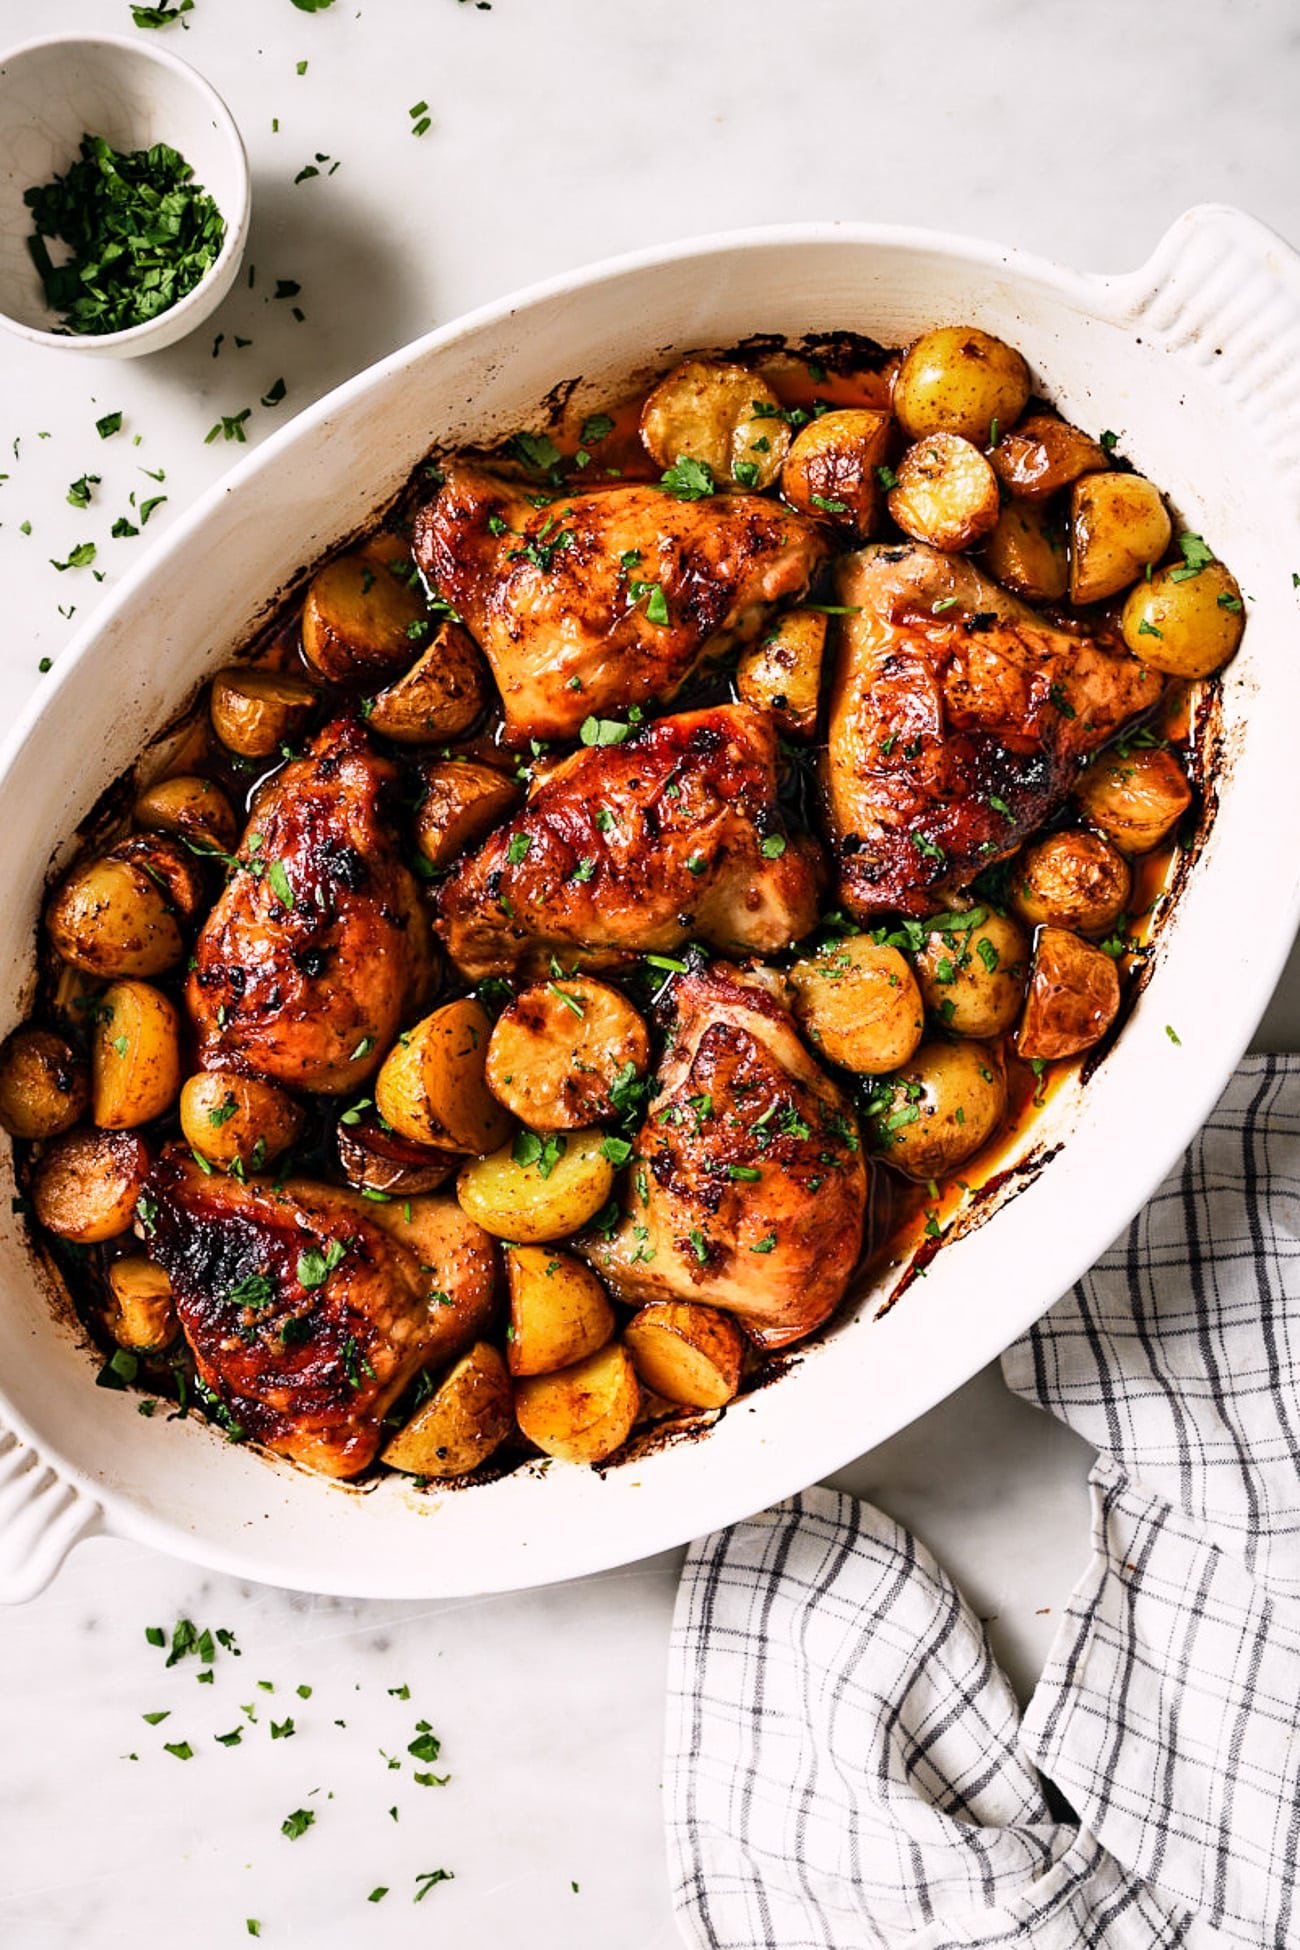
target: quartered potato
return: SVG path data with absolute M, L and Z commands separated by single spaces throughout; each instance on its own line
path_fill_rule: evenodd
M 422 854 L 434 867 L 445 867 L 463 850 L 476 843 L 513 813 L 522 796 L 518 782 L 493 768 L 473 761 L 448 760 L 423 767 L 425 793 L 416 813 L 416 840 Z
M 650 1053 L 648 1033 L 640 1014 L 622 992 L 599 980 L 573 976 L 536 984 L 523 991 L 498 1017 L 488 1045 L 486 1078 L 489 1089 L 520 1121 L 539 1131 L 575 1130 L 614 1115 L 618 1108 L 610 1092 L 646 1074 Z
M 792 609 L 778 616 L 760 639 L 741 654 L 734 679 L 740 700 L 774 716 L 780 730 L 793 738 L 811 739 L 816 731 L 822 674 L 829 618 L 823 613 L 808 609 Z
M 66 961 L 92 975 L 107 978 L 157 976 L 178 964 L 184 952 L 180 923 L 167 890 L 150 877 L 142 865 L 110 854 L 76 868 L 54 894 L 46 913 L 46 927 L 56 952 Z
M 340 1165 L 346 1179 L 355 1189 L 405 1199 L 437 1189 L 453 1175 L 462 1161 L 459 1155 L 415 1144 L 381 1125 L 375 1112 L 350 1110 L 341 1114 L 335 1133 Z
M 35 1216 L 48 1230 L 73 1243 L 88 1245 L 116 1237 L 130 1230 L 138 1197 L 144 1186 L 151 1164 L 149 1148 L 135 1132 L 76 1129 L 54 1138 L 45 1149 L 33 1173 L 31 1193 Z
M 1141 661 L 1165 673 L 1186 679 L 1202 678 L 1217 670 L 1235 654 L 1244 628 L 1244 611 L 1239 584 L 1222 563 L 1211 561 L 1193 572 L 1187 563 L 1156 569 L 1150 580 L 1137 583 L 1126 600 L 1121 617 L 1121 629 L 1128 648 Z
M 1076 784 L 1073 795 L 1085 818 L 1125 854 L 1142 854 L 1162 844 L 1191 805 L 1192 791 L 1182 768 L 1168 750 L 1136 748 L 1123 755 L 1117 749 L 1103 753 L 1088 766 Z
M 172 834 L 213 851 L 233 853 L 239 837 L 239 827 L 234 810 L 224 791 L 211 780 L 194 774 L 164 779 L 146 789 L 137 800 L 133 810 L 134 821 L 142 828 Z
M 1021 855 L 1011 889 L 1011 900 L 1018 913 L 1033 926 L 1047 925 L 1098 934 L 1111 928 L 1127 908 L 1131 889 L 1131 873 L 1122 855 L 1107 840 L 1092 832 L 1059 832 L 1029 844 Z
M 1111 465 L 1103 446 L 1076 427 L 1053 414 L 1028 414 L 1012 429 L 1001 434 L 990 456 L 997 478 L 1013 497 L 1031 500 L 1044 499 L 1088 473 L 1106 471 Z
M 1000 1057 L 986 1044 L 973 1041 L 934 1042 L 924 1044 L 893 1080 L 887 1099 L 872 1112 L 871 1123 L 876 1142 L 888 1164 L 919 1183 L 940 1179 L 961 1165 L 987 1142 L 1002 1121 L 1006 1104 L 1006 1079 Z
M 950 1031 L 963 1036 L 992 1039 L 1008 1031 L 1019 1013 L 1026 988 L 1030 955 L 1029 936 L 1013 918 L 988 910 L 974 909 L 981 919 L 962 927 L 959 913 L 939 918 L 945 926 L 931 933 L 913 966 L 924 1001 Z
M 652 1302 L 638 1310 L 623 1338 L 643 1387 L 675 1403 L 712 1410 L 723 1406 L 735 1396 L 740 1384 L 746 1341 L 734 1319 L 717 1308 L 687 1301 Z
M 368 1215 L 415 1255 L 428 1280 L 430 1341 L 427 1362 L 431 1364 L 456 1358 L 491 1327 L 496 1308 L 497 1269 L 495 1240 L 464 1211 L 452 1194 L 440 1194 L 368 1202 Z
M 810 516 L 829 520 L 835 527 L 865 541 L 878 527 L 881 493 L 877 470 L 887 461 L 892 420 L 887 412 L 864 408 L 831 410 L 806 424 L 794 438 L 781 473 L 782 495 L 793 507 Z
M 235 665 L 217 673 L 211 686 L 210 713 L 214 732 L 225 747 L 240 757 L 261 758 L 277 756 L 282 745 L 296 743 L 319 699 L 319 693 L 303 679 L 265 669 Z
M 737 364 L 702 360 L 685 362 L 666 375 L 648 396 L 641 411 L 640 434 L 648 453 L 665 471 L 683 458 L 705 463 L 718 487 L 766 488 L 776 479 L 790 443 L 790 432 L 776 395 L 758 375 Z
M 513 1143 L 465 1165 L 458 1176 L 457 1195 L 464 1210 L 491 1234 L 520 1244 L 540 1244 L 559 1239 L 586 1224 L 609 1200 L 615 1169 L 605 1152 L 605 1133 L 595 1129 L 551 1136 L 544 1142 L 529 1133 L 521 1133 Z
M 487 1087 L 485 1068 L 492 1023 L 484 1007 L 467 996 L 443 1005 L 403 1034 L 383 1062 L 375 1082 L 375 1103 L 381 1117 L 404 1138 L 437 1149 L 482 1155 L 502 1143 L 509 1128 L 509 1118 Z
M 303 1112 L 288 1092 L 267 1078 L 209 1070 L 189 1077 L 180 1092 L 180 1121 L 187 1144 L 212 1164 L 224 1169 L 254 1174 L 272 1163 L 295 1142 L 303 1126 Z
M 90 1093 L 86 1066 L 66 1040 L 50 1031 L 25 1025 L 12 1032 L 0 1047 L 0 1127 L 15 1137 L 31 1140 L 49 1139 L 74 1126 L 87 1107 Z
M 302 649 L 308 662 L 325 680 L 362 687 L 394 677 L 410 665 L 431 630 L 423 593 L 406 544 L 396 535 L 381 535 L 334 558 L 315 574 L 308 591 L 302 618 Z
M 984 549 L 984 565 L 997 582 L 1030 601 L 1057 601 L 1065 595 L 1068 582 L 1069 566 L 1063 525 L 1033 501 L 1010 501 L 1001 507 L 997 520 L 987 537 Z
M 1069 599 L 1074 604 L 1089 603 L 1119 593 L 1166 553 L 1173 527 L 1159 491 L 1151 482 L 1136 474 L 1096 473 L 1077 480 L 1072 488 Z
M 516 1377 L 548 1373 L 588 1357 L 614 1337 L 615 1315 L 600 1280 L 581 1260 L 542 1246 L 509 1246 L 505 1255 L 510 1307 L 507 1353 L 508 1370 Z
M 500 1353 L 490 1343 L 479 1341 L 452 1368 L 434 1392 L 383 1450 L 380 1459 L 392 1469 L 435 1479 L 458 1476 L 483 1464 L 511 1433 L 514 1422 L 510 1381 Z
M 1063 928 L 1045 927 L 1038 934 L 1025 1010 L 1017 1040 L 1018 1054 L 1026 1060 L 1053 1060 L 1078 1054 L 1101 1039 L 1119 1011 L 1120 993 L 1118 974 L 1111 956 Z
M 914 539 L 946 552 L 963 550 L 990 532 L 997 523 L 1000 505 L 996 480 L 989 462 L 974 444 L 957 434 L 936 431 L 910 446 L 898 464 L 896 482 L 888 496 L 889 513 L 900 528 Z
M 793 1012 L 816 1050 L 832 1061 L 861 1074 L 884 1074 L 908 1060 L 922 1039 L 924 1015 L 921 996 L 909 964 L 897 949 L 875 943 L 865 934 L 833 941 L 813 955 L 798 959 L 786 973 L 794 992 Z
M 179 1329 L 167 1273 L 143 1255 L 132 1254 L 113 1260 L 108 1269 L 109 1303 L 105 1310 L 105 1325 L 117 1345 L 138 1353 L 156 1352 L 168 1346 Z
M 599 1463 L 614 1453 L 626 1440 L 637 1418 L 640 1396 L 635 1370 L 626 1349 L 615 1341 L 575 1365 L 552 1373 L 523 1379 L 516 1383 L 514 1401 L 516 1419 L 523 1434 L 546 1454 L 575 1463 Z
M 143 980 L 121 980 L 110 985 L 101 998 L 92 1045 L 92 1119 L 101 1129 L 120 1130 L 143 1125 L 167 1110 L 180 1090 L 180 1025 L 176 1008 L 160 990 Z
M 937 431 L 956 434 L 982 447 L 1000 437 L 1020 418 L 1030 394 L 1030 372 L 1021 354 L 1001 340 L 974 327 L 951 326 L 929 331 L 916 340 L 902 359 L 893 393 L 893 410 L 905 432 L 915 440 Z
M 486 673 L 482 658 L 468 633 L 456 623 L 445 622 L 415 664 L 398 680 L 373 698 L 367 719 L 372 729 L 402 744 L 424 744 L 455 737 L 466 731 L 482 711 L 487 693 Z

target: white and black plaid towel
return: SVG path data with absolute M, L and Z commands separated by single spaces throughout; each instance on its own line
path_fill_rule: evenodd
M 715 1950 L 923 1950 L 1021 1944 L 1042 1950 L 1300 1946 L 1300 1059 L 1261 1057 L 1247 1060 L 1184 1161 L 1092 1273 L 1003 1358 L 1008 1383 L 1096 1442 L 1093 1548 L 1023 1722 L 978 1622 L 933 1558 L 891 1519 L 850 1499 L 817 1489 L 693 1548 L 685 1567 L 673 1630 L 665 1794 L 676 1907 L 686 1941 Z M 1077 1822 L 1052 1818 L 1044 1780 L 1077 1811 Z

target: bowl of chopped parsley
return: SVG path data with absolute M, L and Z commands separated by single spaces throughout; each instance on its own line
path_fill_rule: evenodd
M 248 231 L 250 184 L 244 145 L 225 103 L 192 67 L 162 49 L 117 37 L 55 36 L 31 41 L 0 57 L 0 322 L 30 342 L 125 358 L 173 344 L 203 321 L 227 294 L 238 272 Z

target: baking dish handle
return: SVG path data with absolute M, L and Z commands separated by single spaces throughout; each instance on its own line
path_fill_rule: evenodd
M 45 1464 L 33 1450 L 0 1423 L 0 1604 L 19 1603 L 36 1596 L 50 1582 L 76 1543 L 103 1528 L 101 1507 Z

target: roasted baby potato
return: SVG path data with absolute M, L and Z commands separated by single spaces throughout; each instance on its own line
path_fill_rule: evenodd
M 486 695 L 486 675 L 482 658 L 465 629 L 448 621 L 439 628 L 433 640 L 409 671 L 373 699 L 367 720 L 372 729 L 401 744 L 424 744 L 456 737 L 467 730 L 483 709 Z
M 810 739 L 816 730 L 828 620 L 826 615 L 810 609 L 793 609 L 778 616 L 759 641 L 742 652 L 736 671 L 736 688 L 741 701 L 771 713 L 781 730 L 791 737 Z
M 957 434 L 981 447 L 1005 434 L 1020 417 L 1030 394 L 1030 374 L 1024 358 L 1005 342 L 974 327 L 951 326 L 926 332 L 907 350 L 899 369 L 893 393 L 893 410 L 906 433 L 915 440 L 937 431 Z
M 539 1244 L 558 1239 L 580 1228 L 608 1202 L 615 1170 L 605 1151 L 605 1135 L 598 1128 L 540 1139 L 528 1132 L 519 1133 L 513 1143 L 465 1165 L 458 1176 L 457 1195 L 466 1212 L 493 1235 L 522 1244 Z
M 999 510 L 997 482 L 987 459 L 971 442 L 954 433 L 938 432 L 930 434 L 909 447 L 898 464 L 896 484 L 888 494 L 888 508 L 893 519 L 910 537 L 946 552 L 954 552 L 969 547 L 997 525 Z
M 257 1173 L 287 1150 L 301 1133 L 304 1113 L 288 1092 L 268 1079 L 213 1070 L 188 1077 L 180 1093 L 180 1118 L 182 1131 L 191 1148 L 209 1162 L 225 1170 Z
M 1032 500 L 1046 498 L 1087 473 L 1105 471 L 1111 466 L 1105 450 L 1087 434 L 1054 414 L 1032 414 L 1022 418 L 1014 428 L 1002 434 L 991 453 L 991 462 L 1000 482 L 1013 497 Z
M 139 864 L 109 854 L 77 867 L 55 892 L 46 914 L 46 926 L 56 953 L 87 973 L 106 978 L 155 976 L 177 965 L 184 951 L 179 919 L 165 890 Z
M 610 1092 L 646 1074 L 650 1054 L 648 1032 L 637 1010 L 619 990 L 592 978 L 568 977 L 528 987 L 502 1012 L 490 1034 L 485 1075 L 489 1089 L 521 1122 L 542 1131 L 578 1129 L 614 1115 L 617 1107 Z
M 217 673 L 212 684 L 210 711 L 213 728 L 222 745 L 241 757 L 260 758 L 275 756 L 283 745 L 296 742 L 317 702 L 318 694 L 304 679 L 265 669 L 234 665 Z
M 134 1352 L 147 1353 L 164 1349 L 175 1337 L 179 1327 L 173 1303 L 171 1284 L 165 1272 L 143 1255 L 132 1254 L 113 1260 L 108 1269 L 109 1302 L 104 1315 L 106 1328 L 118 1345 Z
M 134 1131 L 106 1132 L 81 1128 L 53 1138 L 34 1169 L 31 1191 L 33 1209 L 39 1222 L 55 1234 L 76 1244 L 90 1245 L 118 1236 L 131 1228 L 138 1196 L 146 1181 L 151 1162 L 148 1147 Z
M 478 1342 L 454 1365 L 430 1397 L 382 1451 L 381 1460 L 391 1468 L 437 1480 L 462 1475 L 485 1462 L 512 1431 L 514 1421 L 510 1381 L 500 1353 L 490 1343 Z
M 776 396 L 762 379 L 742 365 L 714 361 L 686 361 L 667 374 L 645 399 L 640 418 L 640 436 L 651 457 L 666 470 L 684 457 L 707 465 L 718 487 L 766 488 L 777 478 L 790 443 L 790 433 Z
M 68 1042 L 53 1032 L 24 1025 L 11 1033 L 0 1047 L 0 1126 L 12 1136 L 30 1140 L 49 1139 L 71 1128 L 87 1108 L 90 1093 L 86 1067 Z
M 145 790 L 136 801 L 132 816 L 140 828 L 172 834 L 211 850 L 232 853 L 238 841 L 239 829 L 234 809 L 224 791 L 211 780 L 194 774 L 163 779 Z
M 881 493 L 877 470 L 887 459 L 892 416 L 882 410 L 834 409 L 809 422 L 795 436 L 781 472 L 781 491 L 790 505 L 809 516 L 827 519 L 838 528 L 864 540 L 870 537 L 879 523 Z
M 422 589 L 405 543 L 396 535 L 380 535 L 336 557 L 316 573 L 309 588 L 302 617 L 302 645 L 308 664 L 330 682 L 362 686 L 394 677 L 409 665 L 431 630 Z
M 107 858 L 124 861 L 141 869 L 153 883 L 164 891 L 169 904 L 184 927 L 194 925 L 209 900 L 206 871 L 189 844 L 161 832 L 140 832 L 120 840 L 110 849 Z
M 492 1022 L 482 1004 L 466 996 L 440 1007 L 403 1034 L 385 1059 L 375 1081 L 375 1103 L 381 1117 L 400 1135 L 415 1143 L 463 1153 L 485 1154 L 501 1144 L 509 1128 L 509 1118 L 486 1085 L 485 1067 Z
M 1168 547 L 1173 527 L 1161 496 L 1154 484 L 1137 474 L 1099 473 L 1084 476 L 1073 484 L 1071 506 L 1069 600 L 1075 604 L 1089 603 L 1116 594 L 1134 581 L 1148 565 L 1158 561 Z
M 566 1461 L 596 1463 L 606 1460 L 628 1438 L 637 1416 L 640 1396 L 635 1370 L 626 1349 L 620 1343 L 611 1343 L 569 1368 L 520 1380 L 514 1390 L 515 1415 L 522 1433 L 545 1453 Z
M 922 1039 L 924 1017 L 921 996 L 908 962 L 896 948 L 875 944 L 866 934 L 842 938 L 795 962 L 786 974 L 794 992 L 794 1014 L 816 1049 L 836 1063 L 861 1074 L 883 1074 L 908 1061 Z
M 496 1307 L 496 1248 L 494 1239 L 461 1208 L 453 1194 L 442 1194 L 367 1203 L 367 1215 L 414 1254 L 428 1279 L 429 1320 L 432 1336 L 428 1358 L 430 1364 L 454 1359 L 489 1329 Z
M 471 761 L 448 760 L 423 767 L 425 793 L 416 813 L 416 840 L 422 854 L 436 868 L 449 864 L 462 850 L 476 843 L 513 812 L 522 796 L 518 782 L 491 767 Z
M 959 914 L 940 918 L 945 925 L 930 934 L 913 966 L 925 1004 L 938 1015 L 948 1029 L 962 1036 L 992 1039 L 1009 1030 L 1020 1010 L 1029 971 L 1029 938 L 1014 918 L 978 908 L 970 911 L 978 918 L 963 927 Z
M 746 1342 L 733 1317 L 716 1308 L 688 1302 L 652 1302 L 640 1308 L 625 1331 L 624 1341 L 643 1386 L 668 1400 L 698 1408 L 719 1409 L 733 1398 L 739 1388 Z
M 510 1307 L 507 1360 L 511 1375 L 518 1377 L 552 1372 L 593 1354 L 613 1337 L 616 1322 L 613 1310 L 600 1280 L 584 1263 L 568 1254 L 537 1246 L 510 1246 L 505 1255 Z
M 1111 928 L 1127 908 L 1131 887 L 1131 873 L 1121 854 L 1106 839 L 1089 832 L 1071 831 L 1052 834 L 1029 845 L 1021 855 L 1011 887 L 1011 900 L 1018 913 L 1033 926 L 1047 925 L 1090 933 L 1101 933 Z
M 1025 1009 L 1017 1040 L 1017 1051 L 1024 1060 L 1053 1060 L 1074 1055 L 1096 1044 L 1114 1020 L 1121 1002 L 1118 974 L 1111 956 L 1062 927 L 1044 927 L 1038 934 Z
M 414 1143 L 383 1127 L 374 1111 L 353 1109 L 340 1114 L 336 1135 L 340 1166 L 349 1183 L 358 1190 L 406 1199 L 437 1189 L 451 1177 L 462 1161 L 457 1154 L 437 1151 Z
M 143 980 L 120 980 L 104 991 L 97 1014 L 91 1052 L 93 1122 L 103 1130 L 132 1129 L 159 1116 L 172 1104 L 180 1088 L 180 1025 L 176 1008 L 160 990 Z
M 1087 820 L 1125 854 L 1142 854 L 1160 845 L 1182 818 L 1193 798 L 1185 773 L 1169 750 L 1137 748 L 1122 756 L 1118 751 L 1104 752 L 1088 766 L 1075 786 L 1074 798 Z
M 936 1181 L 959 1167 L 988 1141 L 1002 1120 L 1006 1104 L 1006 1080 L 1000 1057 L 988 1045 L 973 1041 L 947 1043 L 936 1041 L 924 1044 L 896 1076 L 882 1100 L 873 1107 L 870 1120 L 876 1142 L 889 1165 L 918 1182 Z
M 1012 501 L 1003 506 L 985 544 L 984 563 L 992 577 L 1005 587 L 1031 601 L 1057 601 L 1066 594 L 1069 568 L 1063 529 L 1046 511 L 1030 501 Z
M 1202 678 L 1217 670 L 1236 653 L 1244 627 L 1244 613 L 1239 584 L 1221 562 L 1211 561 L 1193 572 L 1188 562 L 1155 570 L 1150 581 L 1139 582 L 1130 592 L 1121 615 L 1121 628 L 1126 644 L 1135 656 L 1157 670 L 1186 679 Z

